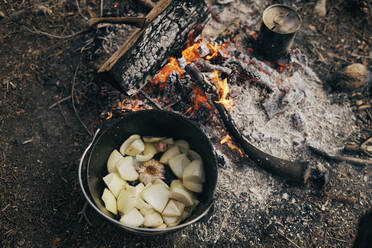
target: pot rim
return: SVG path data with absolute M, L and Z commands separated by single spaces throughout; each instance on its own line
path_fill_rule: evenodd
M 98 128 L 95 133 L 92 140 L 87 147 L 83 153 L 80 159 L 78 171 L 79 183 L 84 196 L 91 206 L 102 216 L 107 220 L 127 230 L 150 234 L 161 234 L 166 232 L 175 231 L 185 227 L 196 222 L 206 215 L 210 209 L 214 201 L 214 197 L 213 199 L 217 183 L 218 171 L 216 167 L 216 184 L 212 192 L 212 199 L 207 207 L 200 215 L 193 219 L 189 221 L 173 227 L 169 227 L 160 229 L 140 227 L 136 227 L 124 224 L 117 220 L 112 218 L 101 211 L 92 200 L 90 196 L 89 187 L 87 191 L 84 185 L 82 173 L 84 162 L 89 163 L 89 161 L 85 161 L 87 155 L 90 151 L 93 145 L 98 141 L 97 139 L 103 134 L 105 130 Z M 191 124 L 202 133 L 206 136 L 209 144 L 213 149 L 213 147 L 209 139 L 199 127 L 191 121 L 180 115 L 169 111 L 161 110 L 142 110 L 129 113 L 127 114 L 134 114 L 140 112 L 149 112 L 153 111 L 158 112 L 163 112 L 175 116 L 180 117 L 185 121 L 189 122 Z M 212 150 L 212 157 L 214 158 L 215 166 L 217 163 L 215 154 Z

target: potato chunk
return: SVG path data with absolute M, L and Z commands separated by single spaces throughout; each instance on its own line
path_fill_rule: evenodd
M 162 184 L 158 183 L 159 184 L 154 184 L 152 185 L 148 188 L 143 190 L 141 194 L 144 200 L 149 204 L 157 211 L 161 213 L 164 209 L 168 201 L 169 197 L 169 191 Z
M 126 214 L 121 217 L 120 222 L 122 222 L 124 224 L 137 227 L 143 224 L 144 222 L 144 218 L 139 211 L 135 208 L 134 208 Z
M 105 208 L 109 211 L 114 214 L 117 214 L 117 208 L 116 199 L 114 195 L 112 193 L 108 188 L 105 188 L 103 194 L 101 198 L 103 201 L 105 205 Z
M 102 178 L 108 188 L 113 194 L 116 198 L 117 198 L 119 194 L 122 189 L 125 189 L 126 185 L 126 182 L 122 179 L 120 177 L 117 173 L 111 173 Z

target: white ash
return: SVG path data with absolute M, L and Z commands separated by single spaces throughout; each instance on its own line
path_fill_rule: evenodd
M 329 97 L 324 91 L 321 84 L 316 83 L 318 79 L 311 75 L 315 75 L 309 67 L 302 65 L 291 76 L 271 69 L 268 74 L 257 69 L 265 64 L 255 58 L 254 63 L 246 64 L 247 68 L 260 78 L 260 82 L 270 88 L 273 91 L 264 97 L 262 87 L 258 87 L 256 83 L 251 85 L 247 83 L 242 86 L 230 85 L 230 96 L 234 101 L 234 105 L 230 112 L 238 127 L 253 145 L 275 156 L 285 159 L 298 159 L 297 151 L 303 150 L 305 146 L 310 144 L 329 152 L 336 153 L 343 145 L 347 137 L 358 130 L 350 107 L 346 102 L 344 106 L 331 104 Z

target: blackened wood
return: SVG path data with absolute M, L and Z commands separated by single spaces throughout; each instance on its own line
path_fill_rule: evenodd
M 97 17 L 89 19 L 88 24 L 89 27 L 92 27 L 98 24 L 103 23 L 122 24 L 126 24 L 133 25 L 139 28 L 143 28 L 146 22 L 146 18 L 142 17 Z
M 310 175 L 314 174 L 318 175 L 322 173 L 311 171 L 318 169 L 310 167 L 308 162 L 298 161 L 291 161 L 278 158 L 264 152 L 250 144 L 248 140 L 242 135 L 228 112 L 223 105 L 215 102 L 218 101 L 218 94 L 213 86 L 210 85 L 203 77 L 201 73 L 196 66 L 191 64 L 185 67 L 186 72 L 192 77 L 205 92 L 209 93 L 211 98 L 210 101 L 217 110 L 228 132 L 242 148 L 247 156 L 264 169 L 270 173 L 280 176 L 290 181 L 298 183 L 303 185 L 308 183 L 308 181 L 312 179 Z M 321 180 L 317 178 L 316 187 L 322 187 L 325 185 L 319 185 L 318 181 L 326 183 L 327 179 Z
M 159 16 L 155 16 L 154 8 L 146 17 L 150 21 L 145 29 L 137 29 L 127 41 L 99 70 L 99 72 L 109 72 L 120 85 L 125 92 L 130 95 L 134 94 L 145 85 L 148 79 L 153 76 L 164 65 L 168 58 L 185 46 L 188 35 L 198 25 L 203 24 L 209 15 L 208 9 L 204 1 L 191 0 L 187 1 L 172 1 Z

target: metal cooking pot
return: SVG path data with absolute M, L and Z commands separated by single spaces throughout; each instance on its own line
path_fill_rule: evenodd
M 79 179 L 81 188 L 86 199 L 95 210 L 108 221 L 129 232 L 146 235 L 152 235 L 166 233 L 180 229 L 189 225 L 197 221 L 207 213 L 213 202 L 213 196 L 217 181 L 217 171 L 216 160 L 211 143 L 201 129 L 189 120 L 177 114 L 165 111 L 151 110 L 145 110 L 143 111 L 133 112 L 119 118 L 109 125 L 97 130 L 92 142 L 83 153 L 80 163 L 79 170 Z M 190 217 L 177 226 L 163 229 L 154 229 L 129 226 L 119 222 L 118 218 L 105 209 L 101 196 L 105 187 L 104 183 L 102 179 L 107 173 L 106 164 L 108 158 L 113 149 L 118 149 L 125 139 L 133 134 L 139 134 L 143 136 L 163 136 L 187 140 L 191 148 L 197 152 L 202 156 L 206 178 L 203 188 L 203 192 L 198 195 L 199 204 Z

